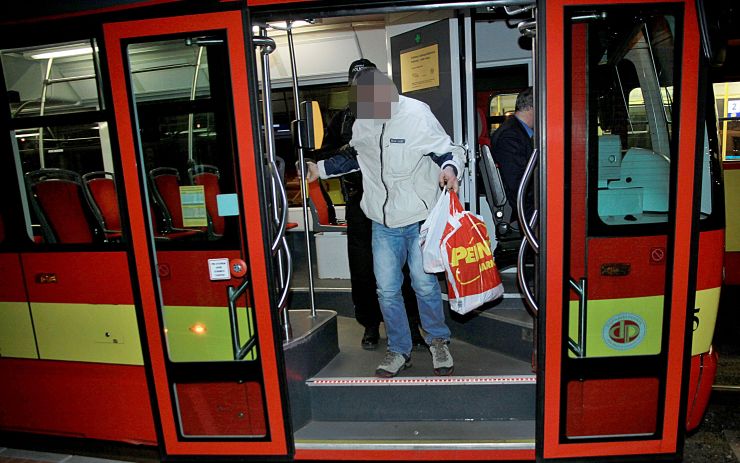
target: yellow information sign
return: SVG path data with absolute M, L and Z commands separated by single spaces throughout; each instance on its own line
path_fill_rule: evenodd
M 205 201 L 205 193 L 203 184 L 193 186 L 179 186 L 183 221 L 183 227 L 206 227 L 208 223 Z
M 439 57 L 438 44 L 434 44 L 425 47 L 400 53 L 401 83 L 401 92 L 405 93 L 439 86 Z

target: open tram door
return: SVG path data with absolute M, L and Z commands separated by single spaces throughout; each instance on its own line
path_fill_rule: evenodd
M 271 251 L 263 230 L 262 164 L 253 137 L 253 97 L 247 78 L 244 21 L 241 11 L 220 12 L 106 24 L 104 30 L 126 194 L 132 232 L 133 266 L 139 285 L 144 328 L 163 452 L 166 457 L 243 455 L 287 458 L 293 451 L 287 435 L 279 375 L 280 359 L 276 342 L 272 287 L 268 284 L 267 263 Z
M 695 2 L 591 2 L 560 0 L 539 3 L 537 27 L 538 41 L 538 115 L 541 188 L 539 239 L 539 312 L 537 461 L 572 461 L 596 457 L 620 459 L 673 458 L 682 454 L 694 302 L 701 297 L 696 291 L 699 211 L 698 207 L 703 135 L 699 89 L 701 72 L 700 35 Z

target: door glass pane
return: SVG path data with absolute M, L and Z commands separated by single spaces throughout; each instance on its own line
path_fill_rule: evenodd
M 170 376 L 178 414 L 179 431 L 183 437 L 263 437 L 266 432 L 266 420 L 253 314 L 248 286 L 249 272 L 242 276 L 232 275 L 233 264 L 243 257 L 239 226 L 240 204 L 236 184 L 236 162 L 227 47 L 224 37 L 215 36 L 185 36 L 171 40 L 130 44 L 127 48 L 132 93 L 134 98 L 142 168 L 146 183 L 150 223 L 155 248 L 162 317 L 164 321 Z M 236 363 L 245 365 L 245 369 L 231 368 Z M 203 366 L 219 362 L 219 367 Z M 210 372 L 207 381 L 202 372 Z
M 231 150 L 231 141 L 225 128 L 227 109 L 224 105 L 224 87 L 211 92 L 212 81 L 209 61 L 223 59 L 223 41 L 211 38 L 208 46 L 192 44 L 194 39 L 186 39 L 130 45 L 129 50 L 132 85 L 136 100 L 145 172 L 149 186 L 155 237 L 161 242 L 231 241 L 231 248 L 239 249 L 233 245 L 238 240 L 235 216 L 239 211 L 219 210 L 219 200 L 223 205 L 228 198 L 234 199 L 233 160 L 228 154 Z M 217 78 L 222 78 L 225 67 L 215 72 Z
M 597 97 L 598 150 L 592 154 L 598 158 L 594 164 L 598 180 L 597 193 L 597 215 L 604 224 L 611 226 L 624 226 L 666 222 L 668 214 L 668 185 L 672 154 L 671 150 L 674 70 L 673 66 L 674 40 L 672 32 L 674 20 L 673 16 L 655 15 L 637 24 L 629 32 L 621 31 L 612 36 L 608 35 L 609 26 L 604 24 L 601 39 L 590 42 L 598 49 L 599 56 L 592 56 L 589 83 Z

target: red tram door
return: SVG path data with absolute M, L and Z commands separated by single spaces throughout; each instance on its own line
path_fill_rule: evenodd
M 697 117 L 700 44 L 695 2 L 591 2 L 560 0 L 547 3 L 539 12 L 538 23 L 546 29 L 547 41 L 538 45 L 544 64 L 539 76 L 547 85 L 538 102 L 548 126 L 540 141 L 545 177 L 541 184 L 544 193 L 541 259 L 547 286 L 541 293 L 540 367 L 537 460 L 558 461 L 598 456 L 620 458 L 680 455 L 682 451 L 690 338 L 687 329 L 694 297 L 698 242 L 696 201 L 697 151 Z
M 104 34 L 131 227 L 134 267 L 140 286 L 141 303 L 164 452 L 169 456 L 223 455 L 284 456 L 293 453 L 286 432 L 280 389 L 279 364 L 266 265 L 266 247 L 262 227 L 259 154 L 254 141 L 242 13 L 238 11 L 106 24 Z

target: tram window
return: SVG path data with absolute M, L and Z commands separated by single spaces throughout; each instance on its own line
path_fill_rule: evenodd
M 102 109 L 98 82 L 97 49 L 94 40 L 47 45 L 40 47 L 6 50 L 0 51 L 0 59 L 9 99 L 11 116 L 15 118 L 94 111 Z
M 111 152 L 108 138 L 101 139 L 100 125 L 105 123 L 85 124 L 23 129 L 16 129 L 15 135 L 22 167 L 24 173 L 42 168 L 56 168 L 76 171 L 81 175 L 88 172 L 104 170 L 108 163 L 108 169 L 112 169 L 110 159 L 104 160 L 104 152 L 109 157 Z
M 591 203 L 600 222 L 609 226 L 667 223 L 670 174 L 670 163 L 673 156 L 671 144 L 673 117 L 674 46 L 673 31 L 674 17 L 665 15 L 651 15 L 633 27 L 620 29 L 612 24 L 594 23 L 589 25 L 590 46 L 587 51 L 589 92 L 595 92 L 597 104 L 590 120 L 597 140 L 589 145 L 590 184 L 596 200 Z
M 720 122 L 721 131 L 720 134 L 720 139 L 723 143 L 722 147 L 724 154 L 724 160 L 740 160 L 740 119 L 726 119 Z
M 648 110 L 641 88 L 634 88 L 629 92 L 628 103 L 628 112 L 627 145 L 631 147 L 636 147 L 651 150 L 652 145 L 650 129 L 651 125 L 649 122 L 647 114 Z M 671 122 L 673 91 L 673 87 L 661 88 L 664 115 L 666 120 L 666 126 L 670 139 L 672 125 Z
M 722 82 L 713 84 L 715 98 L 715 106 L 718 123 L 718 130 L 719 134 L 718 141 L 722 160 L 740 160 L 740 82 Z
M 519 93 L 508 93 L 504 94 L 500 94 L 492 97 L 489 103 L 489 120 L 492 122 L 489 128 L 489 133 L 493 133 L 503 122 L 506 117 L 514 114 L 516 99 Z
M 100 113 L 103 107 L 99 86 L 97 45 L 93 39 L 0 51 L 0 58 L 7 94 L 16 161 L 28 205 L 24 210 L 29 238 L 34 243 L 52 244 L 121 242 L 122 234 L 118 198 L 115 188 L 113 160 L 107 123 Z M 92 172 L 101 178 L 90 184 Z
M 115 185 L 111 150 L 106 121 L 87 124 L 61 125 L 15 130 L 18 161 L 23 173 L 25 187 L 30 206 L 28 213 L 34 242 L 47 244 L 120 242 L 122 238 L 120 213 Z

